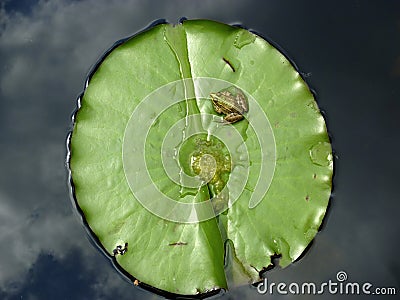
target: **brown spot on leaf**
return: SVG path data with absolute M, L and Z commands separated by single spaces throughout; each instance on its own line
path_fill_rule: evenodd
M 176 242 L 174 243 L 170 243 L 169 246 L 180 246 L 187 245 L 187 243 L 185 242 Z

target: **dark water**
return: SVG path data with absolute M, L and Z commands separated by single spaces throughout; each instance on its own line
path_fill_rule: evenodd
M 0 12 L 0 248 L 0 299 L 157 299 L 161 297 L 135 287 L 120 275 L 105 256 L 92 245 L 70 200 L 65 165 L 65 140 L 70 124 L 70 117 L 89 70 L 103 53 L 118 39 L 135 33 L 154 20 L 164 18 L 175 23 L 181 17 L 214 19 L 222 22 L 243 24 L 278 44 L 306 76 L 307 83 L 316 91 L 318 103 L 324 111 L 334 147 L 337 154 L 334 195 L 324 227 L 305 256 L 299 261 L 284 270 L 273 269 L 268 277 L 270 282 L 311 282 L 320 283 L 335 279 L 338 271 L 344 270 L 351 282 L 370 282 L 377 287 L 396 287 L 400 292 L 399 219 L 400 204 L 396 187 L 400 163 L 397 115 L 399 110 L 400 88 L 400 3 L 393 1 L 336 1 L 331 3 L 287 1 L 202 1 L 202 5 L 194 1 L 101 1 L 53 1 L 14 6 L 15 1 L 6 1 Z M 273 299 L 283 297 L 278 295 L 258 295 L 254 287 L 241 287 L 221 297 L 225 299 Z M 285 298 L 308 299 L 307 295 L 289 296 Z M 346 297 L 338 294 L 324 297 L 340 299 Z M 352 294 L 351 299 L 363 298 Z

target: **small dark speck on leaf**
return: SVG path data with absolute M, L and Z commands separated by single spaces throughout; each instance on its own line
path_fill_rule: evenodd
M 307 201 L 309 200 L 309 196 L 308 194 L 305 198 L 306 202 Z
M 224 57 L 223 56 L 223 61 L 227 64 L 229 65 L 233 72 L 237 72 L 236 71 L 234 67 L 230 61 Z
M 315 180 L 317 176 L 314 172 L 313 177 Z
M 169 246 L 180 246 L 187 245 L 187 243 L 185 242 L 176 242 L 174 243 L 170 243 Z
M 125 243 L 124 246 L 120 245 L 119 245 L 113 250 L 113 254 L 114 256 L 119 255 L 117 254 L 124 255 L 128 250 L 128 243 Z

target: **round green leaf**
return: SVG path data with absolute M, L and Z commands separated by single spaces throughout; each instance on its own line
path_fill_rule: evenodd
M 158 24 L 118 45 L 107 55 L 92 74 L 80 102 L 70 142 L 70 167 L 76 201 L 88 225 L 108 254 L 113 257 L 119 267 L 142 283 L 172 293 L 193 295 L 248 282 L 260 281 L 260 272 L 271 264 L 271 255 L 281 255 L 280 266 L 285 267 L 298 258 L 316 234 L 326 211 L 330 195 L 333 164 L 331 148 L 324 120 L 309 88 L 288 60 L 268 42 L 247 30 L 211 21 L 195 20 L 176 25 Z M 235 100 L 242 92 L 249 108 L 233 111 L 244 119 L 231 123 L 223 119 L 234 107 L 223 104 L 224 112 L 218 114 L 209 94 L 226 91 Z

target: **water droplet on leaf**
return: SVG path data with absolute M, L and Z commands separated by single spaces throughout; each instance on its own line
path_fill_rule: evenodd
M 247 31 L 241 30 L 236 37 L 234 44 L 235 47 L 240 49 L 241 48 L 244 46 L 254 42 L 256 38 L 257 37 L 253 34 Z
M 327 166 L 332 163 L 332 151 L 330 143 L 324 142 L 320 142 L 312 147 L 310 150 L 310 157 L 313 163 L 322 166 Z

